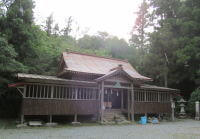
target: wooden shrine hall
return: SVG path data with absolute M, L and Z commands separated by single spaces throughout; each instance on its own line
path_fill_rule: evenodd
M 52 120 L 52 116 L 57 115 L 74 115 L 74 120 L 77 121 L 77 115 L 95 115 L 99 121 L 103 122 L 106 118 L 106 113 L 108 112 L 112 113 L 119 112 L 126 115 L 128 120 L 134 120 L 134 115 L 137 114 L 148 114 L 146 113 L 162 114 L 166 113 L 171 114 L 172 110 L 171 105 L 171 101 L 178 90 L 174 89 L 149 85 L 146 83 L 152 81 L 150 78 L 140 75 L 131 65 L 128 61 L 111 58 L 102 57 L 98 56 L 74 52 L 63 52 L 61 58 L 60 63 L 59 63 L 57 76 L 48 76 L 31 74 L 17 73 L 18 83 L 10 84 L 9 87 L 15 87 L 22 96 L 21 115 L 21 121 L 23 124 L 24 116 L 31 115 L 45 115 L 50 116 L 50 123 Z

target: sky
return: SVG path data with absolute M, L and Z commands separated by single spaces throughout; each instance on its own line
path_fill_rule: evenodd
M 117 36 L 124 39 L 128 41 L 130 37 L 130 33 L 134 25 L 135 20 L 137 16 L 135 13 L 138 9 L 139 5 L 142 0 L 35 0 L 35 7 L 34 11 L 35 15 L 34 15 L 36 23 L 40 25 L 45 25 L 45 20 L 48 15 L 53 14 L 54 19 L 55 23 L 59 24 L 60 28 L 64 27 L 68 17 L 72 16 L 73 21 L 72 26 L 73 30 L 72 35 L 76 37 L 80 37 L 85 34 L 94 35 L 99 31 L 108 32 L 110 35 Z

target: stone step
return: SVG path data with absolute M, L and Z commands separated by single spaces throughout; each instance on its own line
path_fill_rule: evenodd
M 104 121 L 109 121 L 107 122 L 116 121 L 125 121 L 126 119 L 125 115 L 122 115 L 124 114 L 120 111 L 122 110 L 115 109 L 117 110 L 109 109 L 111 110 L 107 109 L 104 111 Z

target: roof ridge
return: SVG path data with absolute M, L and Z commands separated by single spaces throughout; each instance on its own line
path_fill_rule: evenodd
M 93 54 L 82 53 L 80 52 L 68 51 L 70 52 L 63 52 L 63 54 L 66 53 L 71 53 L 83 55 L 95 57 L 107 59 L 120 61 L 123 62 L 129 63 L 128 60 L 125 60 L 116 58 L 112 58 L 108 57 L 100 56 Z

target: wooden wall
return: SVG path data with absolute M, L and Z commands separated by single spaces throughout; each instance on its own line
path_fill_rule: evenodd
M 136 114 L 151 113 L 171 113 L 171 103 L 169 102 L 162 102 L 164 103 L 160 102 L 135 102 L 134 105 L 134 111 Z
M 98 114 L 99 102 L 98 100 L 65 100 L 47 99 L 36 99 L 24 98 L 22 104 L 22 114 L 25 115 L 72 115 L 76 113 L 81 115 Z

